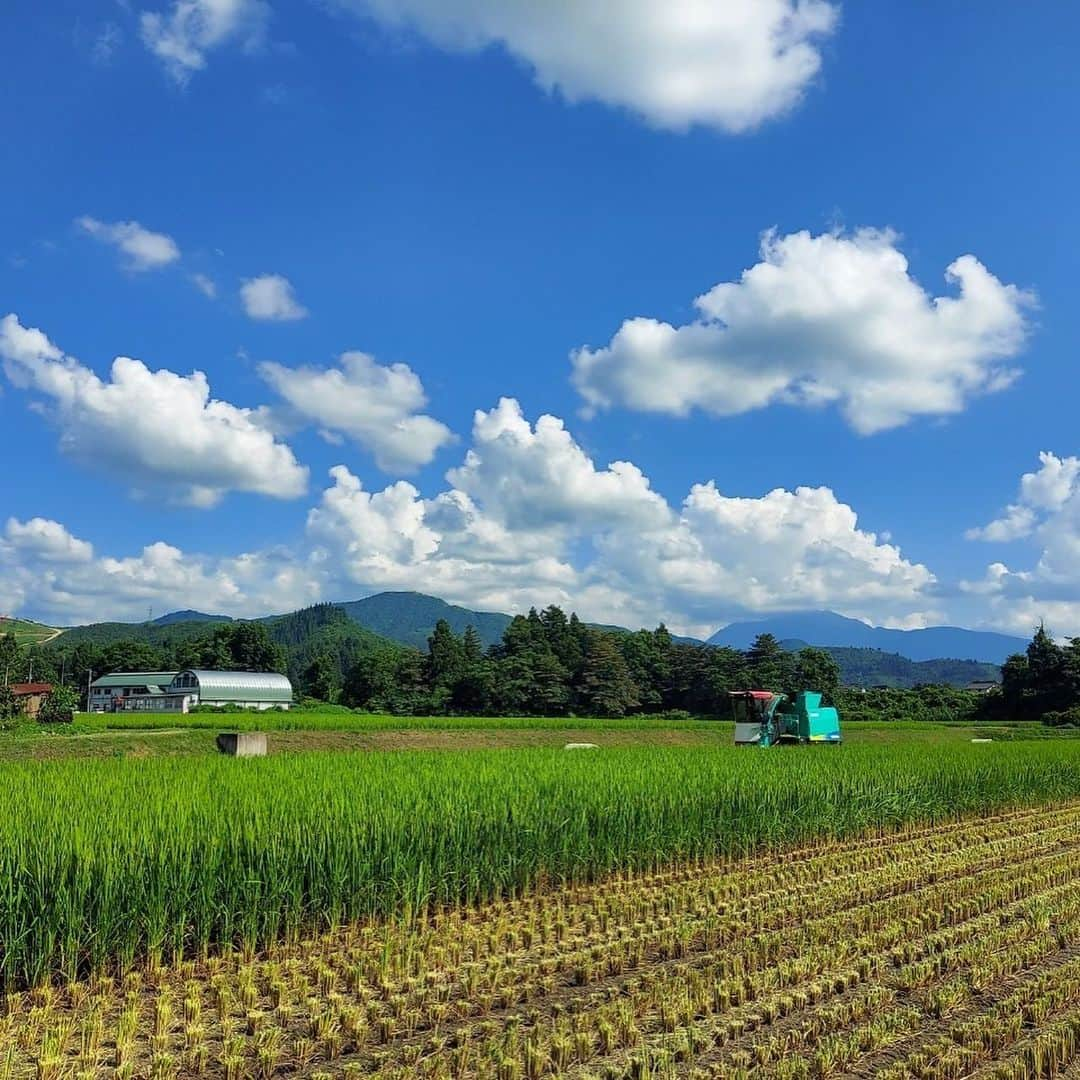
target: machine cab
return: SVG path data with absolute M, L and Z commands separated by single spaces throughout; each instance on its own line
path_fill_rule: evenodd
M 765 741 L 766 746 L 770 740 L 770 727 L 776 707 L 782 699 L 782 695 L 763 690 L 731 691 L 730 696 L 735 726 L 734 740 L 736 745 L 758 745 Z

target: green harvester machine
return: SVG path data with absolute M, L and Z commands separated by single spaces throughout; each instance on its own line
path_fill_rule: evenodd
M 762 690 L 730 692 L 735 723 L 735 744 L 769 747 L 782 743 L 796 744 L 817 743 L 839 744 L 841 740 L 839 718 L 836 708 L 821 705 L 821 693 L 814 691 L 801 691 L 792 696 Z

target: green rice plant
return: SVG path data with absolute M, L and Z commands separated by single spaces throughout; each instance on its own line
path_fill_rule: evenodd
M 109 970 L 123 973 L 139 961 L 201 956 L 224 945 L 248 954 L 275 940 L 377 916 L 404 918 L 499 897 L 519 897 L 539 884 L 583 884 L 614 872 L 645 871 L 791 845 L 815 845 L 872 831 L 889 833 L 915 822 L 948 823 L 961 815 L 1064 800 L 1080 795 L 1080 743 L 1062 741 L 985 746 L 852 746 L 765 752 L 727 747 L 610 749 L 583 755 L 548 749 L 380 754 L 307 753 L 256 759 L 74 760 L 0 765 L 0 973 L 5 988 L 39 987 Z M 664 945 L 673 955 L 690 947 L 672 922 Z M 557 915 L 543 932 L 558 942 L 566 923 Z M 582 978 L 594 978 L 598 959 L 582 957 Z M 215 1005 L 224 1014 L 235 1009 L 227 992 Z M 946 917 L 964 917 L 960 906 Z
M 437 731 L 478 730 L 589 730 L 610 731 L 677 730 L 704 730 L 730 737 L 733 725 L 725 719 L 682 717 L 672 719 L 646 714 L 615 718 L 526 716 L 520 717 L 486 716 L 408 716 L 351 712 L 320 712 L 291 709 L 224 713 L 196 712 L 187 714 L 136 712 L 100 714 L 79 713 L 75 724 L 65 728 L 63 733 L 82 734 L 110 730 L 201 729 L 205 730 L 314 731 L 372 732 L 406 730 Z M 921 729 L 934 726 L 922 724 Z

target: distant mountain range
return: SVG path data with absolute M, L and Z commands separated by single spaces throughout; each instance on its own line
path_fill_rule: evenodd
M 795 639 L 817 646 L 874 649 L 919 661 L 951 658 L 972 660 L 999 665 L 1010 655 L 1024 650 L 1028 643 L 1025 639 L 997 633 L 945 626 L 910 630 L 900 630 L 869 626 L 861 621 L 827 611 L 797 611 L 771 615 L 759 619 L 735 622 L 716 632 L 709 640 L 710 644 L 746 649 L 760 633 L 772 633 L 778 640 Z
M 828 648 L 838 661 L 845 685 L 885 685 L 902 687 L 928 683 L 959 685 L 999 678 L 998 666 L 1008 655 L 1026 648 L 1026 640 L 1001 634 L 946 627 L 903 631 L 875 627 L 828 611 L 800 611 L 733 623 L 714 634 L 708 643 L 747 649 L 758 634 L 771 633 L 790 650 L 810 645 Z M 499 642 L 512 617 L 506 613 L 475 611 L 415 592 L 384 592 L 359 600 L 323 606 L 331 612 L 337 608 L 348 620 L 332 619 L 322 611 L 313 620 L 310 611 L 263 617 L 273 638 L 289 648 L 290 666 L 306 661 L 331 638 L 337 651 L 349 649 L 354 654 L 378 647 L 408 647 L 424 650 L 438 620 L 444 618 L 458 635 L 472 624 L 486 647 Z M 216 624 L 233 621 L 230 617 L 183 609 L 144 623 L 101 623 L 69 628 L 52 642 L 60 646 L 86 641 L 102 645 L 130 638 L 160 646 L 205 637 Z M 604 627 L 608 631 L 627 632 L 620 627 Z
M 360 626 L 389 640 L 421 650 L 426 650 L 428 640 L 439 620 L 444 619 L 455 633 L 461 635 L 470 624 L 476 629 L 484 646 L 489 647 L 500 642 L 513 616 L 504 613 L 470 610 L 421 593 L 405 591 L 387 591 L 359 600 L 333 603 Z M 229 616 L 207 614 L 191 610 L 184 610 L 165 615 L 152 621 L 154 626 L 167 626 L 179 623 L 233 621 Z M 605 631 L 630 633 L 625 627 L 591 624 Z M 698 639 L 676 637 L 677 641 L 693 642 Z M 270 616 L 263 619 L 279 619 L 283 616 Z

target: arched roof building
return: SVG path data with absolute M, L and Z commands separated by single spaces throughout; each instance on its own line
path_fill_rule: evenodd
M 170 694 L 192 695 L 192 704 L 211 705 L 233 704 L 244 707 L 264 708 L 289 707 L 292 701 L 292 687 L 288 678 L 282 674 L 235 671 L 219 671 L 200 669 L 184 669 L 175 676 L 168 690 Z

